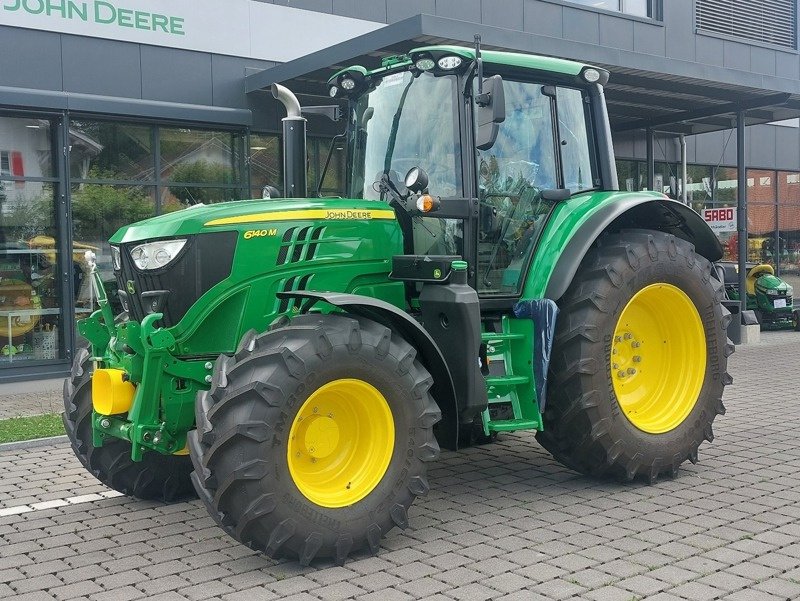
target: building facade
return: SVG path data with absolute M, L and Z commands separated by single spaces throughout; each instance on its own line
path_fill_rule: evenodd
M 752 0 L 732 3 L 728 0 L 286 0 L 272 3 L 253 0 L 177 0 L 168 4 L 154 0 L 0 0 L 0 381 L 61 375 L 68 370 L 75 344 L 74 320 L 96 308 L 97 299 L 87 276 L 86 252 L 95 253 L 99 269 L 111 280 L 112 258 L 106 240 L 120 225 L 198 203 L 260 197 L 264 185 L 281 185 L 278 106 L 265 91 L 246 83 L 284 65 L 302 66 L 306 56 L 325 56 L 324 49 L 363 39 L 365 57 L 371 40 L 398 34 L 420 14 L 433 15 L 442 39 L 460 41 L 455 31 L 480 30 L 509 47 L 605 65 L 623 83 L 643 70 L 665 74 L 650 96 L 669 96 L 679 117 L 688 76 L 716 83 L 800 95 L 800 60 L 797 43 L 797 0 Z M 778 113 L 757 115 L 747 137 L 748 260 L 771 262 L 784 277 L 800 285 L 800 132 L 796 118 L 763 124 Z M 722 240 L 729 258 L 736 256 L 734 207 L 738 198 L 734 124 L 718 117 L 713 132 L 655 128 L 653 188 L 679 198 L 685 190 L 687 202 L 707 217 Z M 647 117 L 648 93 L 627 94 L 609 89 L 613 123 L 624 125 L 614 136 L 621 187 L 634 190 L 648 187 L 646 135 L 636 122 Z M 344 126 L 309 117 L 309 181 L 316 184 L 332 136 Z M 344 156 L 336 151 L 321 192 L 335 195 L 342 187 Z M 680 163 L 682 142 L 689 162 L 685 185 Z M 332 51 L 330 65 L 351 58 Z

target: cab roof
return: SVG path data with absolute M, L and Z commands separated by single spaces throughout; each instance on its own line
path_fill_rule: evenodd
M 584 68 L 597 68 L 585 63 L 539 55 L 490 50 L 481 50 L 481 55 L 484 65 L 494 65 L 520 68 L 571 76 L 578 76 Z M 456 55 L 468 61 L 475 60 L 475 48 L 453 45 L 435 45 L 415 48 L 404 54 L 384 58 L 380 67 L 370 70 L 358 65 L 348 67 L 337 72 L 328 79 L 329 83 L 346 71 L 357 71 L 368 77 L 410 65 L 413 61 L 411 57 L 426 53 L 447 54 Z

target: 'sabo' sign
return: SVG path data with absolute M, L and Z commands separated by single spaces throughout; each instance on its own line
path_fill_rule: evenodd
M 724 208 L 703 209 L 702 215 L 704 219 L 715 233 L 722 233 L 735 232 L 737 229 L 737 221 L 736 208 L 732 207 L 722 207 Z

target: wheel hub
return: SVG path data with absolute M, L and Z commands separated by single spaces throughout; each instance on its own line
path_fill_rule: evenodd
M 677 427 L 687 418 L 698 398 L 704 381 L 706 366 L 706 340 L 701 318 L 691 298 L 679 288 L 670 284 L 660 283 L 647 286 L 634 295 L 624 308 L 616 325 L 611 350 L 611 378 L 617 402 L 631 423 L 644 432 L 655 434 L 667 432 Z
M 338 447 L 340 438 L 340 430 L 333 417 L 315 415 L 310 418 L 310 422 L 305 432 L 304 442 L 309 456 L 316 459 L 321 459 L 329 456 Z
M 366 381 L 355 379 L 340 379 L 325 384 L 312 393 L 301 406 L 291 426 L 287 451 L 287 461 L 290 474 L 299 491 L 308 499 L 319 506 L 332 508 L 349 506 L 366 497 L 380 483 L 390 464 L 394 448 L 395 432 L 392 412 L 386 399 L 380 391 Z

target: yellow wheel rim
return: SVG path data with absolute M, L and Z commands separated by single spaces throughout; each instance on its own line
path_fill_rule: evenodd
M 290 430 L 287 457 L 290 474 L 296 486 L 305 497 L 319 506 L 335 508 L 351 505 L 366 497 L 379 483 L 387 471 L 393 453 L 395 434 L 392 412 L 383 394 L 369 383 L 356 379 L 340 379 L 328 383 L 318 389 L 305 401 L 295 417 Z
M 611 377 L 617 401 L 628 419 L 635 427 L 647 433 L 658 434 L 671 431 L 682 423 L 693 409 L 703 384 L 706 368 L 706 341 L 702 321 L 694 304 L 685 292 L 670 284 L 660 283 L 647 286 L 634 295 L 624 308 L 616 325 L 611 352 Z

